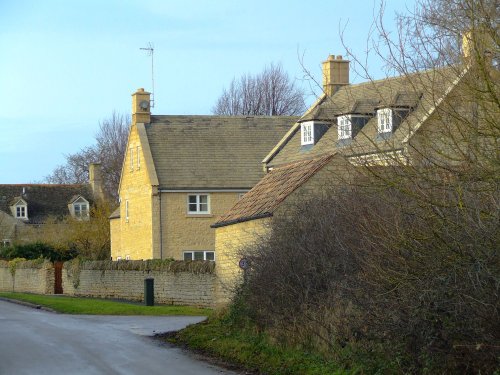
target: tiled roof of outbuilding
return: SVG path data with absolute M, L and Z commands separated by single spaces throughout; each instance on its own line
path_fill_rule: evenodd
M 85 184 L 68 185 L 48 184 L 0 184 L 0 210 L 5 212 L 11 214 L 10 207 L 13 199 L 17 197 L 22 199 L 27 202 L 29 223 L 41 223 L 49 216 L 61 217 L 69 214 L 68 205 L 74 196 L 82 196 L 91 203 L 93 202 L 93 196 L 89 185 Z
M 211 227 L 219 227 L 270 216 L 279 205 L 285 199 L 332 159 L 333 155 L 326 155 L 318 158 L 296 162 L 291 164 L 275 168 L 268 173 L 247 193 L 224 215 Z
M 151 123 L 145 126 L 149 144 L 160 186 L 164 189 L 206 189 L 210 188 L 227 189 L 248 189 L 255 185 L 264 174 L 261 162 L 266 155 L 291 127 L 299 117 L 275 116 L 271 117 L 213 116 L 151 116 Z

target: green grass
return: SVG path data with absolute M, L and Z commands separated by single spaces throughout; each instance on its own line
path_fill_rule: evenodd
M 1 292 L 0 297 L 23 301 L 47 307 L 61 313 L 74 314 L 107 315 L 147 315 L 151 316 L 158 315 L 179 315 L 202 316 L 207 316 L 211 315 L 212 310 L 187 306 L 162 305 L 150 306 L 142 305 L 138 303 L 120 302 L 110 300 L 90 298 L 81 298 L 65 296 L 55 296 L 20 293 L 7 293 Z
M 210 356 L 218 358 L 230 363 L 238 365 L 247 370 L 261 373 L 281 375 L 290 375 L 294 374 L 307 375 L 342 374 L 354 374 L 359 372 L 355 370 L 347 370 L 338 364 L 327 360 L 318 355 L 272 343 L 264 334 L 258 334 L 254 329 L 234 326 L 223 318 L 212 318 L 207 321 L 188 327 L 176 333 L 174 337 L 167 339 L 171 342 L 185 345 L 189 348 L 199 350 Z

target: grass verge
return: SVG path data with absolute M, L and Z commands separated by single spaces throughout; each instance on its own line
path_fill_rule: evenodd
M 345 374 L 354 374 L 358 371 L 344 369 L 336 363 L 326 360 L 318 355 L 272 343 L 265 334 L 256 333 L 254 329 L 234 326 L 224 318 L 214 317 L 204 322 L 190 326 L 168 337 L 167 341 L 201 352 L 206 355 L 240 367 L 248 371 L 261 374 L 289 375 L 296 374 L 304 375 Z
M 0 297 L 22 301 L 50 308 L 60 313 L 73 314 L 108 315 L 146 315 L 150 316 L 173 315 L 206 316 L 210 316 L 213 310 L 186 306 L 163 305 L 149 306 L 142 305 L 138 303 L 120 302 L 110 300 L 90 298 L 81 298 L 65 296 L 55 296 L 20 293 L 7 293 L 1 292 Z

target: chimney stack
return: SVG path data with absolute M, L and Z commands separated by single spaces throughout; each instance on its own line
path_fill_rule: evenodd
M 132 124 L 134 125 L 138 123 L 150 123 L 150 115 L 151 117 L 150 108 L 150 97 L 151 93 L 145 91 L 144 88 L 139 88 L 132 96 Z
M 475 29 L 471 29 L 465 32 L 462 37 L 462 55 L 465 63 L 469 65 L 481 64 L 481 62 L 485 64 L 485 66 L 491 66 L 493 62 L 494 46 L 495 45 L 492 37 L 486 30 L 479 28 Z
M 323 90 L 327 96 L 331 96 L 337 92 L 340 87 L 347 85 L 349 85 L 349 61 L 343 59 L 341 55 L 339 55 L 335 58 L 332 54 L 327 59 L 327 60 L 322 63 L 323 69 Z
M 101 163 L 91 163 L 89 166 L 89 183 L 95 199 L 104 199 L 104 195 L 103 188 L 101 168 Z

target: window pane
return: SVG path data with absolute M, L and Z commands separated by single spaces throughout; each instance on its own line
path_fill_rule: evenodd
M 208 204 L 204 203 L 202 204 L 200 204 L 200 212 L 207 212 L 208 210 Z
M 197 201 L 196 197 L 197 199 L 197 196 L 195 195 L 189 195 L 188 200 L 189 198 L 189 203 L 196 203 Z
M 189 206 L 189 212 L 197 212 L 197 205 L 196 203 L 192 204 L 194 203 L 190 203 Z
M 198 251 L 194 252 L 194 260 L 204 260 L 203 253 L 203 251 Z
M 184 260 L 192 260 L 192 253 L 190 252 L 184 252 Z
M 199 196 L 200 200 L 200 203 L 203 204 L 207 204 L 208 202 L 208 196 L 206 195 L 201 195 Z
M 206 260 L 210 260 L 213 261 L 214 259 L 214 252 L 206 252 Z

